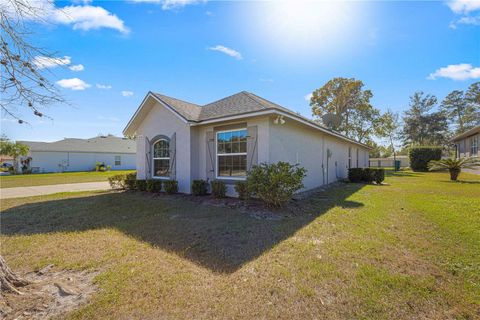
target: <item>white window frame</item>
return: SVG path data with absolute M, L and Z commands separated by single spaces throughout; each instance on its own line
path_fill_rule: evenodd
M 475 136 L 471 138 L 470 145 L 470 156 L 477 156 L 478 152 L 478 138 L 479 137 Z M 476 150 L 475 151 L 475 152 L 472 151 Z M 475 145 L 474 143 L 475 141 Z
M 215 175 L 216 179 L 223 180 L 246 180 L 246 176 L 238 177 L 233 177 L 219 176 L 218 160 L 219 156 L 227 156 L 244 155 L 248 158 L 247 152 L 220 154 L 218 152 L 218 134 L 223 133 L 241 131 L 245 130 L 246 132 L 247 130 L 247 140 L 248 138 L 248 129 L 246 128 L 239 128 L 235 129 L 218 131 L 215 132 L 215 160 L 216 164 L 215 166 L 216 170 Z M 247 142 L 247 147 L 248 145 L 248 140 Z M 247 167 L 246 170 L 247 172 Z
M 115 155 L 114 158 L 114 166 L 121 166 L 121 156 L 119 155 Z M 118 160 L 119 164 L 117 164 L 117 158 L 118 156 Z
M 163 140 L 164 142 L 165 140 L 168 144 L 169 150 L 170 148 L 170 142 L 169 140 L 164 138 L 160 138 L 153 143 L 151 147 L 152 161 L 152 178 L 155 179 L 169 180 L 170 178 L 170 176 L 156 176 L 155 173 L 155 165 L 154 167 L 155 160 L 169 160 L 169 171 L 170 169 L 170 161 L 171 157 L 159 157 L 155 158 L 154 148 L 157 143 Z

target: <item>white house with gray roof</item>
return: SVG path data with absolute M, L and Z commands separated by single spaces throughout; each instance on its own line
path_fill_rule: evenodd
M 34 173 L 55 172 L 88 171 L 93 170 L 97 162 L 103 163 L 107 166 L 111 166 L 111 170 L 126 170 L 135 169 L 136 165 L 136 144 L 134 140 L 108 135 L 110 136 L 102 136 L 86 139 L 66 138 L 62 140 L 53 142 L 18 141 L 29 146 L 29 155 L 23 158 L 31 157 L 30 168 Z
M 221 179 L 227 183 L 229 194 L 234 195 L 233 186 L 236 181 L 243 180 L 252 166 L 264 162 L 271 163 L 283 161 L 299 165 L 307 169 L 307 175 L 304 180 L 305 190 L 310 189 L 345 178 L 349 167 L 368 167 L 368 155 L 369 147 L 328 129 L 292 111 L 251 93 L 244 91 L 203 106 L 152 92 L 148 93 L 124 130 L 124 135 L 136 137 L 137 147 L 137 177 L 141 179 L 177 179 L 180 192 L 191 193 L 191 182 L 196 179 Z

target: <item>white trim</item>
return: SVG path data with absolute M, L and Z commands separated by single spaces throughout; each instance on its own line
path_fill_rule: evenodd
M 215 177 L 216 179 L 225 180 L 246 180 L 246 176 L 239 177 L 223 176 L 219 176 L 218 159 L 219 156 L 234 156 L 239 155 L 243 156 L 244 154 L 247 158 L 247 152 L 241 153 L 230 153 L 218 154 L 218 138 L 217 138 L 219 133 L 234 132 L 239 131 L 243 131 L 243 130 L 247 131 L 247 136 L 248 134 L 248 128 L 235 128 L 237 129 L 223 130 L 214 132 L 215 134 L 214 138 L 215 140 Z M 245 173 L 247 170 L 247 168 L 245 168 Z
M 155 158 L 154 153 L 154 148 L 155 144 L 162 140 L 167 142 L 170 149 L 170 141 L 164 138 L 159 138 L 152 143 L 150 147 L 151 148 L 152 156 L 152 167 L 151 178 L 156 179 L 163 179 L 167 180 L 170 179 L 170 176 L 156 176 L 155 173 L 155 168 L 154 164 L 155 160 L 169 160 L 169 164 L 168 166 L 170 169 L 170 161 L 171 157 L 159 157 Z
M 142 102 L 122 132 L 125 136 L 126 135 L 129 128 L 143 107 L 149 97 L 153 98 L 159 103 L 167 109 L 176 115 L 182 122 L 187 123 L 189 122 L 182 116 L 176 111 L 158 98 L 151 92 L 148 92 L 148 93 L 142 101 Z

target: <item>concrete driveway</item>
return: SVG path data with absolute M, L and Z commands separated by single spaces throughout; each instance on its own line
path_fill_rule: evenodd
M 96 190 L 106 190 L 110 189 L 109 183 L 105 181 L 100 182 L 94 182 L 78 183 L 35 186 L 24 187 L 4 188 L 0 188 L 0 199 L 27 197 L 45 195 L 63 192 L 95 191 Z

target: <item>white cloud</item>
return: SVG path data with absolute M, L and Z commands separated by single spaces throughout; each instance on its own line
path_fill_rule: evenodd
M 86 31 L 94 29 L 107 28 L 117 30 L 123 33 L 128 33 L 129 29 L 124 25 L 124 21 L 102 7 L 89 5 L 90 1 L 76 1 L 76 3 L 82 3 L 85 5 L 73 5 L 62 7 L 57 7 L 54 1 L 48 0 L 22 0 L 23 3 L 28 4 L 32 9 L 30 14 L 19 18 L 11 8 L 8 1 L 0 0 L 0 9 L 13 18 L 18 19 L 24 19 L 36 21 L 42 23 L 57 24 L 72 25 L 74 30 L 84 30 Z
M 102 89 L 107 90 L 112 88 L 112 86 L 110 85 L 100 84 L 96 84 L 96 86 L 98 89 Z
M 450 65 L 441 68 L 432 73 L 428 77 L 428 79 L 433 80 L 441 77 L 450 79 L 455 80 L 459 80 L 476 79 L 480 78 L 480 67 L 474 67 L 470 64 L 463 63 L 465 64 Z
M 259 81 L 262 82 L 266 82 L 273 83 L 274 81 L 273 79 L 269 78 L 260 78 Z
M 188 5 L 196 4 L 206 2 L 206 0 L 133 0 L 133 2 L 140 3 L 148 3 L 157 4 L 161 5 L 162 9 L 165 10 L 170 10 L 179 8 L 184 7 Z
M 133 96 L 134 93 L 131 91 L 122 91 L 121 94 L 122 92 L 122 96 L 126 97 L 130 97 Z
M 76 6 L 72 5 L 61 8 L 55 8 L 51 19 L 55 22 L 68 25 L 72 25 L 74 30 L 84 30 L 86 31 L 94 29 L 107 28 L 113 29 L 125 34 L 129 32 L 129 29 L 124 25 L 124 21 L 120 19 L 114 14 L 111 13 L 102 7 L 86 5 L 82 6 Z
M 209 47 L 208 49 L 213 51 L 217 51 L 223 53 L 236 59 L 239 60 L 243 59 L 241 53 L 233 49 L 226 47 L 222 45 L 218 45 L 214 47 Z
M 120 120 L 119 118 L 115 117 L 108 117 L 100 115 L 96 117 L 98 118 L 96 119 L 100 120 L 104 120 L 112 122 L 119 122 Z
M 61 87 L 77 91 L 80 90 L 84 90 L 90 87 L 91 87 L 91 85 L 78 78 L 72 78 L 70 79 L 63 79 L 56 82 Z
M 77 64 L 79 65 L 73 65 L 69 67 L 70 70 L 75 71 L 82 71 L 84 70 L 84 66 L 81 64 Z
M 452 11 L 458 14 L 466 14 L 473 11 L 480 10 L 480 0 L 452 0 L 447 2 L 448 5 Z
M 310 102 L 311 98 L 313 95 L 314 94 L 310 93 L 306 95 L 305 94 L 304 99 L 308 102 Z
M 71 57 L 67 56 L 62 57 L 64 58 L 58 57 L 57 57 L 36 56 L 32 61 L 35 66 L 40 69 L 57 67 L 58 66 L 69 65 L 71 62 Z

